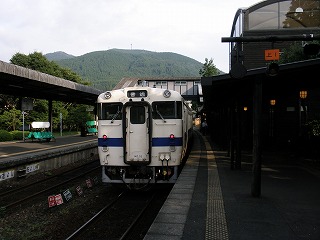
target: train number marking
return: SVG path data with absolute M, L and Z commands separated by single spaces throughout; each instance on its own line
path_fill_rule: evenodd
M 6 170 L 8 171 L 0 172 L 0 181 L 6 180 L 14 177 L 14 170 Z
M 38 170 L 40 169 L 40 165 L 38 162 L 37 164 L 27 165 L 26 168 L 26 172 L 27 174 Z

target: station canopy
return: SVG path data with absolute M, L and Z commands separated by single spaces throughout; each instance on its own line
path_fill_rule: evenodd
M 84 104 L 91 105 L 95 105 L 98 96 L 102 91 L 91 87 L 70 81 L 33 70 L 12 64 L 0 61 L 0 94 L 10 95 L 18 97 L 26 97 L 40 99 L 51 100 Z

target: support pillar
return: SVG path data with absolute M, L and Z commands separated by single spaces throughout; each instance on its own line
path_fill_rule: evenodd
M 229 138 L 230 146 L 229 145 L 230 152 L 230 169 L 234 169 L 235 162 L 235 158 L 234 153 L 235 149 L 234 130 L 234 106 L 231 106 L 230 111 L 230 123 L 229 121 L 230 127 L 229 126 L 230 132 L 230 140 Z
M 236 115 L 236 149 L 236 153 L 235 168 L 237 169 L 241 169 L 241 117 L 242 109 L 239 103 L 239 101 L 237 101 L 237 103 L 236 110 L 237 108 Z
M 253 176 L 251 190 L 251 195 L 254 197 L 260 197 L 261 193 L 261 135 L 261 125 L 262 115 L 261 117 L 262 111 L 262 83 L 261 79 L 256 79 L 255 82 L 254 86 L 253 103 L 253 169 L 252 167 Z
M 53 132 L 52 115 L 52 100 L 48 100 L 48 121 L 50 124 L 50 129 L 51 133 Z

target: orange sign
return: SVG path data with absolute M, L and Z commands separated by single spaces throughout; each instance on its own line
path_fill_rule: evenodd
M 265 50 L 265 59 L 266 61 L 270 61 L 279 60 L 280 56 L 279 57 L 280 50 L 278 49 L 268 49 L 270 50 Z

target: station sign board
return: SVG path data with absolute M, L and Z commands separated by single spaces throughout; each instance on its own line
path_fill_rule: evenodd
M 22 111 L 33 110 L 33 99 L 29 98 L 23 98 L 21 103 L 21 107 Z
M 56 194 L 58 195 L 52 195 L 48 197 L 48 203 L 49 207 L 54 207 L 54 206 L 63 204 L 63 199 L 61 194 Z
M 55 197 L 56 205 L 60 205 L 63 204 L 63 199 L 61 194 L 57 194 L 59 195 L 55 195 Z
M 93 186 L 91 179 L 87 179 L 86 182 L 87 188 L 92 188 Z
M 280 49 L 267 49 L 269 50 L 265 50 L 265 60 L 268 61 L 276 61 L 280 59 Z
M 56 205 L 55 198 L 55 196 L 49 196 L 48 199 L 48 203 L 49 207 L 52 207 Z
M 70 190 L 68 189 L 64 191 L 63 194 L 67 202 L 68 201 L 72 199 L 72 194 Z
M 78 194 L 78 196 L 81 196 L 83 194 L 83 190 L 82 190 L 81 186 L 77 186 L 76 189 L 76 190 Z

